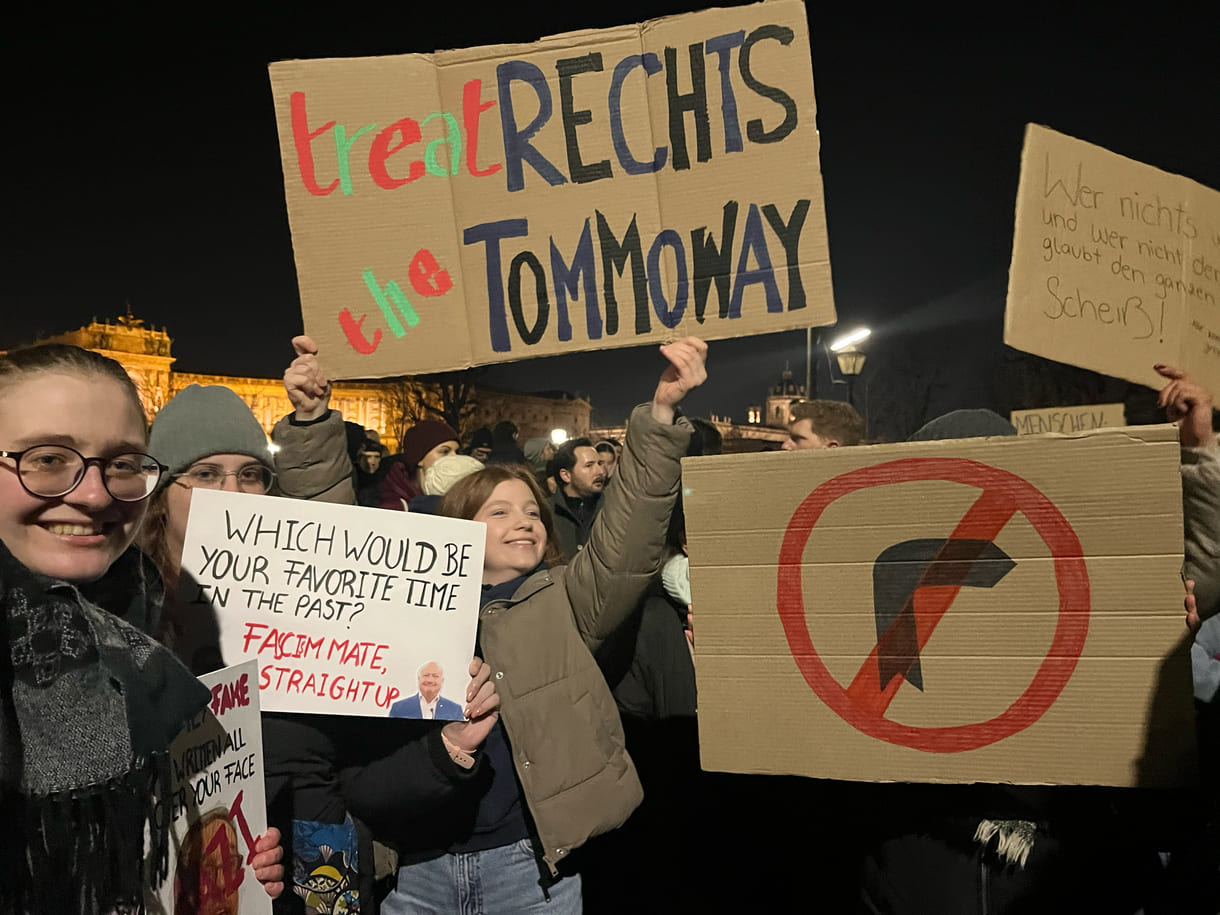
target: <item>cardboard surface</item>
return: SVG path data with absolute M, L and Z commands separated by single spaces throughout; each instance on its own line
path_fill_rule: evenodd
M 685 459 L 683 469 L 693 599 L 702 763 L 705 769 L 880 781 L 1120 784 L 1174 784 L 1192 779 L 1195 759 L 1190 670 L 1182 611 L 1183 528 L 1176 428 L 1158 425 L 1067 436 L 1013 437 Z
M 198 678 L 213 691 L 210 704 L 170 746 L 174 796 L 169 813 L 171 820 L 170 870 L 156 900 L 148 900 L 151 913 L 224 912 L 236 915 L 270 915 L 273 905 L 250 865 L 255 840 L 267 830 L 263 758 L 257 663 L 250 661 Z
M 427 662 L 438 662 L 445 674 L 440 696 L 453 701 L 448 716 L 438 710 L 436 717 L 461 718 L 477 626 L 485 540 L 484 524 L 437 516 L 201 489 L 193 491 L 183 555 L 179 599 L 195 617 L 210 617 L 225 663 L 258 659 L 263 708 L 271 711 L 388 716 L 395 703 L 418 693 L 417 670 Z
M 1120 427 L 1126 425 L 1124 404 L 1096 404 L 1068 407 L 1057 407 L 1029 410 L 1015 410 L 1010 413 L 1010 420 L 1020 435 L 1051 433 L 1064 433 L 1069 434 L 1109 427 Z
M 643 344 L 689 334 L 715 339 L 835 323 L 805 5 L 797 0 L 776 1 L 731 9 L 715 9 L 616 28 L 556 35 L 528 44 L 373 58 L 282 61 L 270 66 L 305 329 L 320 344 L 335 377 L 370 377 L 444 370 L 555 353 Z
M 1028 352 L 1158 388 L 1165 383 L 1151 366 L 1164 362 L 1184 369 L 1211 391 L 1220 387 L 1220 192 L 1040 126 L 1027 125 L 1023 152 L 1005 322 L 1005 343 Z

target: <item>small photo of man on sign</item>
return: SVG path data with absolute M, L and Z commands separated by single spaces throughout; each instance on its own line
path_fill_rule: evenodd
M 427 661 L 417 669 L 417 693 L 394 703 L 390 710 L 390 717 L 424 719 L 465 720 L 460 704 L 440 695 L 444 680 L 444 669 L 437 661 Z

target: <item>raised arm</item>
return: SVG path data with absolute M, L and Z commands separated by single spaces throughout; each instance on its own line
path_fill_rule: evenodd
M 1213 399 L 1211 393 L 1195 382 L 1185 373 L 1171 366 L 1157 365 L 1155 370 L 1169 380 L 1159 394 L 1158 403 L 1167 410 L 1168 419 L 1178 423 L 1180 431 L 1185 547 L 1185 577 L 1193 582 L 1193 595 L 1198 618 L 1205 618 L 1217 612 L 1220 606 L 1220 448 L 1212 431 Z
M 271 437 L 279 449 L 275 456 L 280 487 L 284 495 L 289 497 L 345 504 L 356 504 L 352 482 L 352 465 L 348 455 L 345 429 L 341 413 L 329 408 L 331 385 L 318 359 L 318 348 L 309 336 L 294 337 L 292 342 L 296 356 L 284 374 L 285 389 L 295 411 L 277 422 Z
M 680 462 L 689 445 L 694 426 L 676 412 L 677 405 L 694 388 L 706 381 L 707 343 L 690 336 L 659 348 L 668 363 L 661 375 L 652 402 L 635 408 L 629 421 L 624 452 L 615 476 L 602 498 L 606 501 L 592 528 L 588 544 L 570 563 L 564 581 L 578 628 L 590 649 L 595 651 L 635 608 L 660 564 L 670 516 L 680 488 Z

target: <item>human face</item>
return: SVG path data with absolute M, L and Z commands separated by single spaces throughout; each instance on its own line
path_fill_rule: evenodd
M 792 422 L 789 426 L 789 436 L 782 445 L 783 450 L 787 451 L 802 450 L 816 450 L 834 447 L 838 447 L 840 443 L 836 440 L 823 437 L 813 431 L 811 420 L 807 419 L 802 419 Z
M 438 696 L 443 684 L 443 673 L 440 665 L 430 661 L 420 670 L 418 678 L 418 690 L 422 698 L 427 702 L 431 702 Z
M 35 573 L 80 585 L 100 578 L 132 542 L 147 509 L 147 501 L 121 502 L 113 499 L 103 485 L 100 466 L 89 465 L 79 485 L 68 494 L 54 498 L 33 497 L 21 487 L 13 460 L 0 459 L 0 539 L 20 562 Z M 109 457 L 128 452 L 141 452 L 148 448 L 144 424 L 127 391 L 115 381 L 104 377 L 54 373 L 35 373 L 0 390 L 0 430 L 4 450 L 16 451 L 44 443 L 66 444 L 88 457 Z
M 565 470 L 561 472 L 565 481 L 565 491 L 569 496 L 587 498 L 602 492 L 606 483 L 607 473 L 600 459 L 599 453 L 592 446 L 581 446 L 574 449 L 575 463 L 571 471 Z
M 180 556 L 188 520 L 193 488 L 184 476 L 180 476 L 171 483 L 166 492 L 166 532 L 172 555 Z M 236 473 L 249 466 L 259 466 L 259 462 L 247 455 L 235 454 L 216 454 L 200 458 L 183 471 L 184 475 L 200 465 L 217 468 L 224 474 L 220 489 L 231 492 L 241 491 Z
M 598 455 L 604 469 L 607 481 L 613 476 L 617 462 L 617 453 L 613 449 L 609 450 L 599 450 Z
M 542 522 L 540 509 L 530 488 L 521 480 L 508 480 L 497 485 L 489 498 L 475 515 L 473 520 L 483 522 L 487 525 L 483 584 L 499 584 L 530 572 L 541 562 L 547 543 L 546 531 Z
M 458 441 L 446 441 L 436 446 L 426 453 L 418 465 L 419 470 L 425 470 L 442 457 L 457 453 L 459 446 Z
M 360 453 L 360 459 L 363 471 L 367 473 L 374 473 L 378 470 L 381 460 L 381 454 L 377 451 L 366 451 Z

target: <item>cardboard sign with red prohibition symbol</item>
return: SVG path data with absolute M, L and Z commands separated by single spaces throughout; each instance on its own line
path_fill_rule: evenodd
M 1193 778 L 1192 702 L 1181 607 L 1182 509 L 1176 429 L 1151 427 L 1080 435 L 988 439 L 690 459 L 683 464 L 696 634 L 701 749 L 704 768 L 865 780 L 966 781 L 1131 785 L 1179 783 Z

